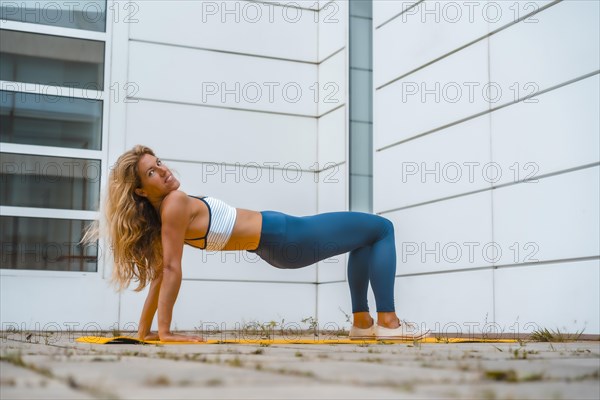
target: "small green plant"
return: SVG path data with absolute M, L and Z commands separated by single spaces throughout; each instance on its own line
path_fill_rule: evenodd
M 312 331 L 314 336 L 317 337 L 319 336 L 318 327 L 318 320 L 311 316 L 301 320 L 301 322 L 309 325 L 309 330 L 311 330 Z
M 239 357 L 237 356 L 232 359 L 226 361 L 230 366 L 235 367 L 242 367 L 243 365 L 243 364 Z
M 303 355 L 300 351 L 296 351 L 295 353 L 295 357 L 303 357 Z
M 345 312 L 340 305 L 339 309 L 344 315 L 346 319 L 346 323 L 347 322 L 351 324 L 352 324 L 352 319 L 351 315 Z
M 556 331 L 545 328 L 541 328 L 532 332 L 530 336 L 530 340 L 540 342 L 559 342 L 576 341 L 580 338 L 584 331 L 584 329 L 574 334 L 568 334 L 561 332 L 557 327 Z
M 485 371 L 485 377 L 490 380 L 510 382 L 517 382 L 517 375 L 515 371 L 511 369 L 512 370 L 489 370 Z
M 2 356 L 0 354 L 0 361 L 5 361 L 10 363 L 16 366 L 23 367 L 27 367 L 26 363 L 23 361 L 21 351 L 14 353 L 7 353 L 6 355 Z
M 376 357 L 375 358 L 367 357 L 368 358 L 363 358 L 358 360 L 362 362 L 375 363 L 382 363 L 384 359 Z
M 520 380 L 522 382 L 528 382 L 539 381 L 544 379 L 544 374 L 542 373 L 534 373 L 522 377 Z
M 421 349 L 421 340 L 417 339 L 413 339 L 413 346 L 418 348 Z
M 449 338 L 440 334 L 439 334 L 435 336 L 435 338 L 436 342 L 440 343 L 444 343 L 448 344 L 449 342 Z
M 527 351 L 524 349 L 515 349 L 513 353 L 513 358 L 516 359 L 527 359 Z

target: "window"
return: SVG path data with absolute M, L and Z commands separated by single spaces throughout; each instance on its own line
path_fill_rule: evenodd
M 5 269 L 50 270 L 91 272 L 97 271 L 97 260 L 98 250 L 97 246 L 91 245 L 85 246 L 79 245 L 82 230 L 89 221 L 66 219 L 39 218 L 8 216 L 0 216 L 0 238 L 2 245 L 2 254 L 0 262 L 0 268 Z
M 45 0 L 23 0 L 13 1 L 3 0 L 0 4 L 0 19 L 30 23 L 103 32 L 106 30 L 106 0 L 51 1 Z
M 110 97 L 105 89 L 108 34 L 106 30 L 106 0 L 75 2 L 20 1 L 16 2 L 2 1 L 0 15 L 6 21 L 0 33 L 0 246 L 2 250 L 0 270 L 22 270 L 80 272 L 98 272 L 98 245 L 84 246 L 79 244 L 86 226 L 98 218 L 101 178 L 106 158 L 106 100 Z M 73 7 L 71 18 L 42 18 L 52 11 L 54 7 Z
M 8 206 L 32 207 L 58 209 L 97 210 L 100 186 L 100 164 L 99 160 L 94 160 L 9 153 L 0 153 L 2 161 L 2 171 L 0 175 L 0 183 L 2 187 L 0 194 L 0 204 Z
M 0 56 L 2 60 L 0 64 L 0 79 L 4 81 L 12 81 L 75 88 L 98 90 L 103 90 L 104 46 L 104 42 L 5 30 L 3 30 L 0 39 Z
M 350 182 L 350 210 L 368 212 L 372 212 L 372 185 L 373 179 L 372 164 L 372 108 L 372 4 L 372 0 L 353 0 L 349 1 L 350 21 L 349 31 L 350 35 L 349 51 L 350 59 L 350 94 L 349 99 L 350 129 L 349 154 Z
M 23 93 L 7 91 L 0 91 L 0 140 L 5 143 L 14 143 L 75 148 L 95 150 L 101 150 L 103 106 L 101 101 L 90 99 L 81 99 L 63 96 L 51 96 L 34 93 Z

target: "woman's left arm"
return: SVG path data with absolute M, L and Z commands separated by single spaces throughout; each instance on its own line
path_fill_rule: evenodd
M 162 222 L 161 233 L 163 252 L 163 262 L 162 279 L 158 301 L 158 333 L 161 341 L 202 341 L 201 337 L 186 336 L 173 334 L 170 329 L 173 310 L 181 284 L 182 276 L 181 261 L 182 257 L 185 234 L 189 220 L 188 199 L 185 193 L 177 191 L 170 194 L 168 199 L 163 200 L 163 207 L 161 216 Z

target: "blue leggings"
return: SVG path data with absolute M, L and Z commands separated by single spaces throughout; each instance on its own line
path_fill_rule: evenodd
M 364 312 L 369 310 L 367 299 L 368 284 L 370 280 L 374 294 L 378 312 L 394 312 L 394 290 L 396 263 L 394 228 L 391 221 L 378 215 L 354 211 L 332 212 L 300 217 L 293 216 L 276 211 L 261 211 L 263 220 L 259 245 L 257 249 L 248 251 L 257 254 L 270 265 L 285 269 L 305 267 L 327 258 L 349 252 L 348 267 L 348 276 L 353 312 Z

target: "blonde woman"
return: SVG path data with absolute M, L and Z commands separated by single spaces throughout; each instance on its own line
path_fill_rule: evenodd
M 172 313 L 182 281 L 182 254 L 184 245 L 210 250 L 237 250 L 253 252 L 269 264 L 278 268 L 301 268 L 339 254 L 350 252 L 348 263 L 348 278 L 352 303 L 353 323 L 350 333 L 350 338 L 421 338 L 429 333 L 420 331 L 416 325 L 400 320 L 395 313 L 394 290 L 396 261 L 393 223 L 386 218 L 368 213 L 345 211 L 298 217 L 275 211 L 255 211 L 232 207 L 220 200 L 209 196 L 198 197 L 187 194 L 179 190 L 180 183 L 165 164 L 148 147 L 137 145 L 119 157 L 111 171 L 104 208 L 107 237 L 114 254 L 114 266 L 112 279 L 122 291 L 133 280 L 139 282 L 136 292 L 151 284 L 141 315 L 138 332 L 139 339 L 169 341 L 204 341 L 203 337 L 174 334 L 171 330 Z M 370 281 L 377 305 L 377 325 L 370 315 L 367 300 L 367 290 Z M 158 310 L 158 334 L 150 331 L 154 315 Z M 87 241 L 97 238 L 99 230 L 95 227 L 86 234 Z

